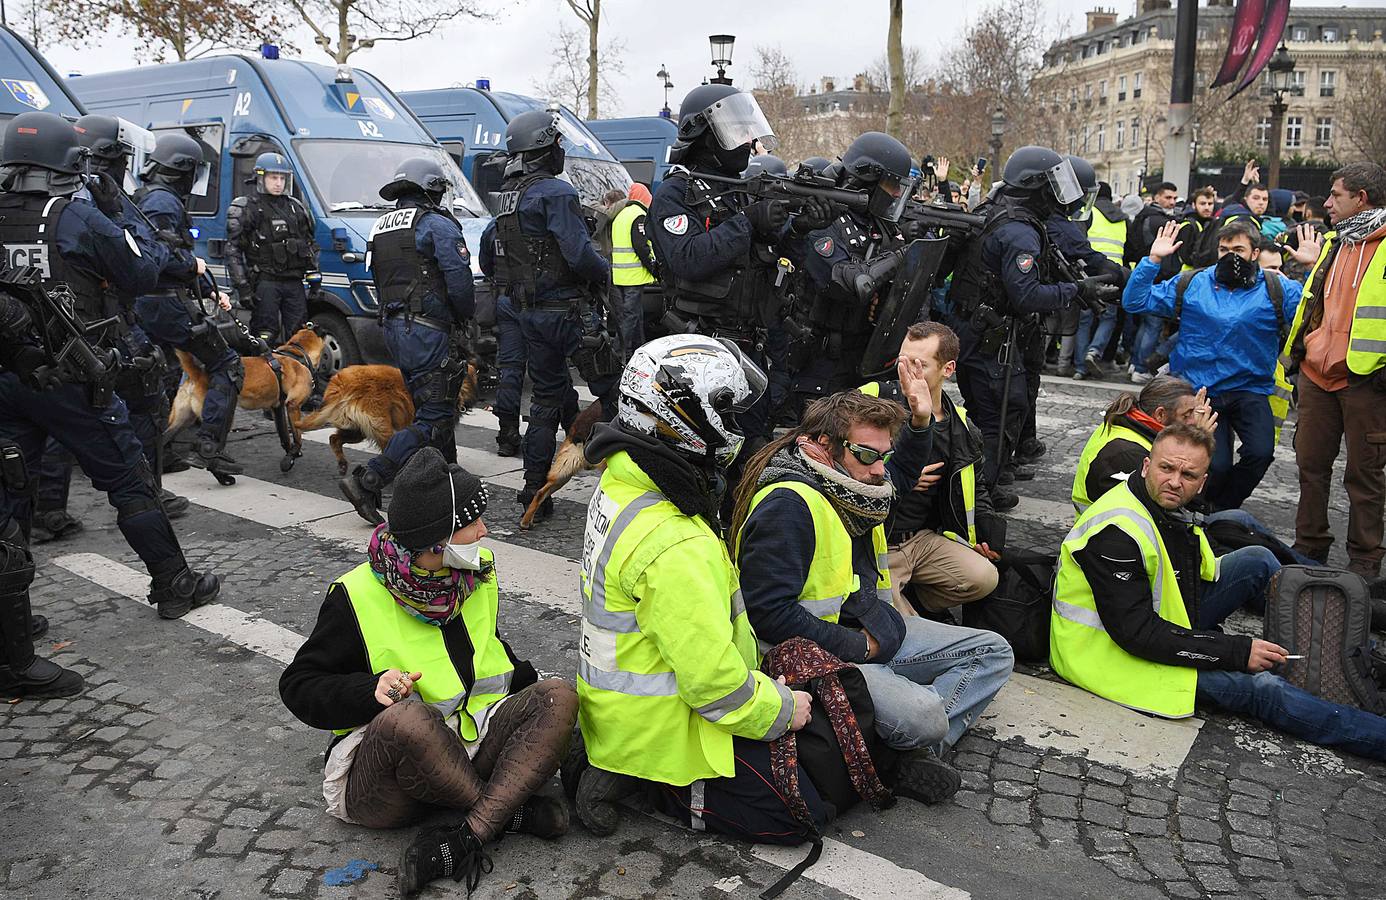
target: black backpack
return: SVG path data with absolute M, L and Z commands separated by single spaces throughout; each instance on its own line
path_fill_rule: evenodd
M 1295 565 L 1299 562 L 1289 547 L 1273 535 L 1252 529 L 1238 521 L 1220 519 L 1204 523 L 1203 529 L 1216 555 L 1220 556 L 1240 548 L 1252 546 L 1263 547 L 1271 551 L 1282 565 Z
M 1048 662 L 1052 587 L 1058 559 L 1057 555 L 1029 550 L 1007 550 L 997 562 L 999 577 L 997 588 L 989 596 L 961 605 L 962 625 L 992 631 L 1004 638 L 1011 646 L 1017 660 L 1029 663 L 1044 663 Z
M 1354 706 L 1379 715 L 1386 715 L 1386 700 L 1373 675 L 1372 646 L 1370 637 L 1371 599 L 1365 579 L 1353 573 L 1334 568 L 1293 565 L 1281 568 L 1268 584 L 1264 637 L 1304 659 L 1287 661 L 1279 674 L 1298 687 L 1331 702 Z

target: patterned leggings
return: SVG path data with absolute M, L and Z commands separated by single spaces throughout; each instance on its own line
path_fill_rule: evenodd
M 456 732 L 445 723 L 440 712 L 422 701 L 404 701 L 378 714 L 366 728 L 346 783 L 346 808 L 352 819 L 369 828 L 393 828 L 415 823 L 438 807 L 467 811 L 466 822 L 483 843 L 499 836 L 520 806 L 553 776 L 567 750 L 577 714 L 577 696 L 572 686 L 560 679 L 546 679 L 523 689 L 496 709 L 474 757 L 470 759 Z

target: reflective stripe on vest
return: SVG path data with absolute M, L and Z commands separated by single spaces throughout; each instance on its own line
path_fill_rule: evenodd
M 1370 261 L 1362 271 L 1360 278 L 1354 278 L 1357 287 L 1356 304 L 1352 321 L 1346 360 L 1349 370 L 1358 375 L 1369 375 L 1386 366 L 1386 241 L 1381 241 L 1377 246 Z M 1353 249 L 1345 246 L 1338 256 L 1342 259 L 1354 256 Z
M 445 718 L 458 712 L 458 731 L 464 742 L 478 739 L 477 717 L 508 694 L 513 674 L 513 663 L 496 633 L 498 594 L 496 575 L 480 583 L 462 604 L 462 616 L 473 650 L 472 666 L 474 677 L 469 689 L 449 656 L 441 628 L 423 622 L 401 607 L 372 571 L 368 563 L 363 563 L 337 581 L 346 591 L 361 633 L 372 673 L 393 669 L 427 673 L 414 687 L 421 699 L 439 709 Z M 491 550 L 482 549 L 482 560 L 492 562 Z M 344 734 L 354 729 L 341 729 L 335 733 Z
M 1124 651 L 1108 634 L 1102 622 L 1093 591 L 1074 554 L 1086 546 L 1090 538 L 1106 527 L 1117 527 L 1139 546 L 1156 616 L 1187 629 L 1190 623 L 1177 579 L 1154 520 L 1125 482 L 1104 493 L 1078 520 L 1062 544 L 1059 569 L 1052 594 L 1050 650 L 1051 666 L 1065 679 L 1096 694 L 1134 709 L 1176 719 L 1193 714 L 1197 669 L 1152 662 Z M 1199 544 L 1201 580 L 1216 580 L 1219 565 L 1201 529 L 1194 528 Z
M 1124 219 L 1114 222 L 1108 219 L 1100 209 L 1094 208 L 1088 225 L 1087 234 L 1090 245 L 1118 265 L 1123 265 L 1124 252 L 1127 233 L 1127 225 Z
M 639 257 L 634 251 L 633 238 L 633 225 L 636 219 L 643 215 L 647 215 L 647 210 L 640 204 L 631 200 L 617 215 L 611 224 L 612 246 L 612 283 L 619 286 L 637 286 L 652 283 L 656 280 L 645 268 Z
M 1104 422 L 1090 436 L 1080 455 L 1071 492 L 1071 499 L 1076 511 L 1081 514 L 1093 503 L 1094 499 L 1088 496 L 1086 482 L 1091 465 L 1101 450 L 1114 440 L 1127 440 L 1139 445 L 1148 451 L 1153 443 L 1140 432 L 1120 424 L 1108 425 Z M 1117 486 L 1114 481 L 1112 487 Z

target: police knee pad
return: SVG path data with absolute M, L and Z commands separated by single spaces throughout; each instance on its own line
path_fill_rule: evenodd
M 235 355 L 227 369 L 227 374 L 236 393 L 239 394 L 244 382 L 245 371 L 243 362 L 240 356 Z
M 32 555 L 26 545 L 13 543 L 6 537 L 0 536 L 0 596 L 19 594 L 27 591 L 33 580 L 35 569 Z M 7 527 L 14 524 L 12 520 L 7 523 Z
M 448 374 L 443 368 L 432 372 L 416 383 L 411 391 L 411 395 L 417 409 L 429 403 L 446 403 L 448 399 L 448 393 L 449 379 Z
M 150 511 L 162 510 L 158 490 L 152 471 L 147 463 L 142 458 L 136 470 L 136 480 L 134 484 L 126 484 L 117 492 L 111 492 L 111 498 L 116 509 L 118 523 Z

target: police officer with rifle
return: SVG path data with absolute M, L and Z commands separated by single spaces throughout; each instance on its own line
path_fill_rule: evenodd
M 186 352 L 196 360 L 209 378 L 194 450 L 198 461 L 224 486 L 234 483 L 234 477 L 245 469 L 224 452 L 245 372 L 239 354 L 229 346 L 215 319 L 216 307 L 229 308 L 229 299 L 219 292 L 206 274 L 205 262 L 193 254 L 194 240 L 186 205 L 192 195 L 206 195 L 210 173 L 201 144 L 187 133 L 173 132 L 160 135 L 140 174 L 143 186 L 135 195 L 136 204 L 170 250 L 170 259 L 161 272 L 155 290 L 140 297 L 135 305 L 139 323 L 150 338 L 164 346 Z M 170 357 L 170 369 L 178 370 Z
M 598 251 L 585 222 L 576 188 L 558 177 L 564 170 L 565 154 L 562 118 L 550 110 L 533 110 L 512 118 L 505 133 L 509 160 L 498 201 L 498 214 L 483 233 L 480 266 L 517 310 L 532 390 L 529 422 L 522 443 L 525 483 L 516 500 L 526 507 L 545 482 L 554 455 L 558 426 L 568 429 L 578 414 L 578 402 L 568 366 L 570 359 L 602 405 L 605 420 L 615 416 L 616 388 L 622 364 L 613 339 L 594 312 L 607 296 L 611 267 Z M 551 497 L 537 510 L 541 519 L 553 513 Z
M 163 618 L 176 618 L 218 597 L 220 578 L 190 570 L 160 500 L 125 405 L 113 388 L 120 361 L 119 345 L 125 325 L 122 300 L 152 289 L 170 251 L 131 224 L 117 184 L 107 174 L 90 179 L 94 205 L 70 199 L 83 186 L 88 154 L 70 123 L 48 112 L 16 115 L 5 128 L 0 174 L 0 243 L 4 247 L 6 272 L 0 279 L 0 288 L 9 297 L 0 338 L 0 541 L 9 546 L 0 555 L 0 625 L 10 666 L 0 681 L 8 690 L 41 691 L 63 680 L 45 665 L 34 671 L 26 590 L 33 571 L 25 554 L 32 504 L 33 471 L 47 435 L 55 438 L 73 454 L 96 488 L 105 492 L 117 513 L 117 525 L 152 576 L 149 598 Z
M 1009 459 L 1025 419 L 1028 398 L 1024 378 L 1022 349 L 1027 335 L 1040 327 L 1039 318 L 1077 300 L 1100 310 L 1104 302 L 1120 294 L 1107 275 L 1066 280 L 1060 270 L 1066 265 L 1043 226 L 1052 211 L 1068 208 L 1084 196 L 1072 165 L 1052 149 L 1030 146 L 1017 149 L 1006 162 L 1001 189 L 981 207 L 987 222 L 955 270 L 949 297 L 961 346 L 957 372 L 959 387 L 989 447 L 982 474 L 997 510 L 1012 509 L 1019 501 L 1018 495 L 997 485 L 998 474 Z
M 251 310 L 250 331 L 272 347 L 280 344 L 301 328 L 307 319 L 305 283 L 317 287 L 322 280 L 318 268 L 318 247 L 314 238 L 314 221 L 306 206 L 293 196 L 293 169 L 285 155 L 275 152 L 264 152 L 257 157 L 254 168 L 256 192 L 234 199 L 227 212 L 227 270 L 242 306 Z
M 361 517 L 375 525 L 380 523 L 381 492 L 420 448 L 434 445 L 450 463 L 456 461 L 455 429 L 458 413 L 458 395 L 468 369 L 466 326 L 476 312 L 470 253 L 461 228 L 445 201 L 453 187 L 441 165 L 433 158 L 415 157 L 404 161 L 391 181 L 378 190 L 381 197 L 397 206 L 377 220 L 369 236 L 367 263 L 375 282 L 386 349 L 403 376 L 414 402 L 414 421 L 393 435 L 381 453 L 339 480 L 339 488 Z

